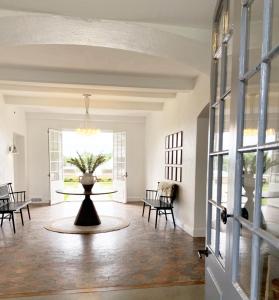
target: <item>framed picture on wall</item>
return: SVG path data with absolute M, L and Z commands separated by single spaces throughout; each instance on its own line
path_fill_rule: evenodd
M 168 179 L 168 167 L 165 167 L 165 179 Z
M 173 180 L 172 179 L 173 174 L 172 176 L 173 173 L 173 167 L 169 167 L 169 180 Z
M 169 148 L 172 149 L 173 147 L 173 135 L 169 135 Z
M 165 139 L 165 149 L 168 149 L 168 136 L 166 136 Z
M 177 151 L 177 163 L 178 165 L 182 165 L 182 149 L 178 150 Z
M 173 164 L 177 164 L 177 150 L 174 150 L 172 155 L 173 157 Z
M 165 164 L 168 164 L 168 151 L 165 151 Z
M 179 167 L 177 169 L 177 181 L 180 182 L 182 181 L 182 169 L 183 168 Z
M 179 133 L 178 131 L 177 138 L 177 147 L 182 147 L 183 143 L 183 133 L 181 130 Z
M 179 134 L 176 133 L 174 134 L 173 135 L 173 148 L 177 148 L 178 147 L 177 144 L 178 146 L 177 140 L 178 142 L 177 135 Z
M 177 169 L 175 166 L 173 169 L 172 179 L 173 181 L 177 181 Z
M 169 151 L 169 160 L 168 164 L 172 164 L 173 163 L 173 159 L 172 154 L 173 151 Z

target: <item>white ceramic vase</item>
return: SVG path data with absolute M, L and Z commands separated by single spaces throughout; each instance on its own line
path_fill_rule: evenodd
M 92 189 L 97 179 L 96 176 L 91 175 L 93 174 L 88 173 L 84 173 L 83 176 L 80 177 L 80 183 L 82 184 L 85 191 L 86 192 L 91 192 Z

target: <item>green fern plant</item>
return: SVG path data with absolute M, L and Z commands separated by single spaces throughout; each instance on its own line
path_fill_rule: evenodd
M 91 153 L 85 153 L 81 154 L 77 152 L 77 157 L 75 157 L 67 159 L 67 163 L 68 163 L 77 167 L 83 174 L 86 173 L 93 174 L 95 171 L 97 167 L 98 167 L 110 159 L 110 155 L 101 154 L 95 155 Z

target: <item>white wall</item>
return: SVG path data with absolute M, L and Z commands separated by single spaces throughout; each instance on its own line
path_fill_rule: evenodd
M 183 148 L 183 179 L 179 186 L 179 198 L 175 206 L 175 215 L 177 222 L 185 231 L 194 236 L 203 236 L 205 228 L 199 217 L 204 218 L 204 215 L 195 214 L 196 198 L 195 186 L 196 180 L 196 148 L 197 142 L 196 138 L 197 132 L 197 117 L 209 101 L 209 80 L 207 76 L 201 75 L 197 80 L 195 88 L 192 93 L 178 93 L 176 100 L 166 103 L 163 112 L 156 112 L 152 113 L 147 117 L 146 124 L 146 188 L 156 188 L 156 183 L 164 178 L 164 141 L 166 135 L 182 130 L 184 135 Z M 203 227 L 199 227 L 201 223 Z
M 0 183 L 14 182 L 14 178 L 13 159 L 14 159 L 13 155 L 8 153 L 8 147 L 13 144 L 13 134 L 16 133 L 26 137 L 26 128 L 25 113 L 19 108 L 12 107 L 5 104 L 1 95 L 0 96 L 0 160 L 1 164 L 0 173 Z
M 27 124 L 28 140 L 27 144 L 28 158 L 28 181 L 30 196 L 32 198 L 41 198 L 45 202 L 49 202 L 50 198 L 49 187 L 49 179 L 48 175 L 49 171 L 48 156 L 48 128 L 61 129 L 74 129 L 80 126 L 80 121 L 75 116 L 47 114 L 29 113 L 27 116 Z M 95 116 L 94 117 L 94 127 L 104 130 L 111 131 L 126 131 L 127 135 L 127 170 L 128 174 L 127 183 L 127 187 L 128 201 L 137 201 L 143 196 L 144 192 L 145 143 L 145 119 L 138 117 Z

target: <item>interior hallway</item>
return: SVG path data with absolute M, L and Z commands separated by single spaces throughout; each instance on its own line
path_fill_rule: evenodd
M 154 229 L 154 213 L 149 224 L 146 217 L 141 217 L 142 206 L 135 204 L 125 205 L 113 202 L 96 202 L 96 206 L 100 215 L 113 215 L 130 219 L 130 226 L 119 231 L 94 235 L 61 234 L 48 231 L 42 227 L 55 219 L 75 215 L 81 203 L 73 202 L 68 202 L 52 206 L 31 207 L 31 221 L 26 220 L 24 228 L 20 223 L 20 216 L 16 215 L 17 223 L 17 234 L 13 234 L 8 221 L 6 220 L 0 232 L 0 245 L 2 252 L 0 263 L 3 271 L 0 275 L 0 297 L 32 296 L 45 294 L 87 292 L 114 289 L 144 288 L 196 284 L 204 284 L 204 261 L 198 259 L 197 250 L 204 247 L 204 238 L 193 238 L 177 227 L 174 231 L 172 221 L 165 222 L 164 215 L 160 219 L 158 229 Z M 109 292 L 102 295 L 97 293 L 95 298 L 89 299 L 111 299 Z M 88 299 L 86 298 L 71 298 L 67 295 L 68 299 Z M 142 291 L 136 290 L 136 294 Z

